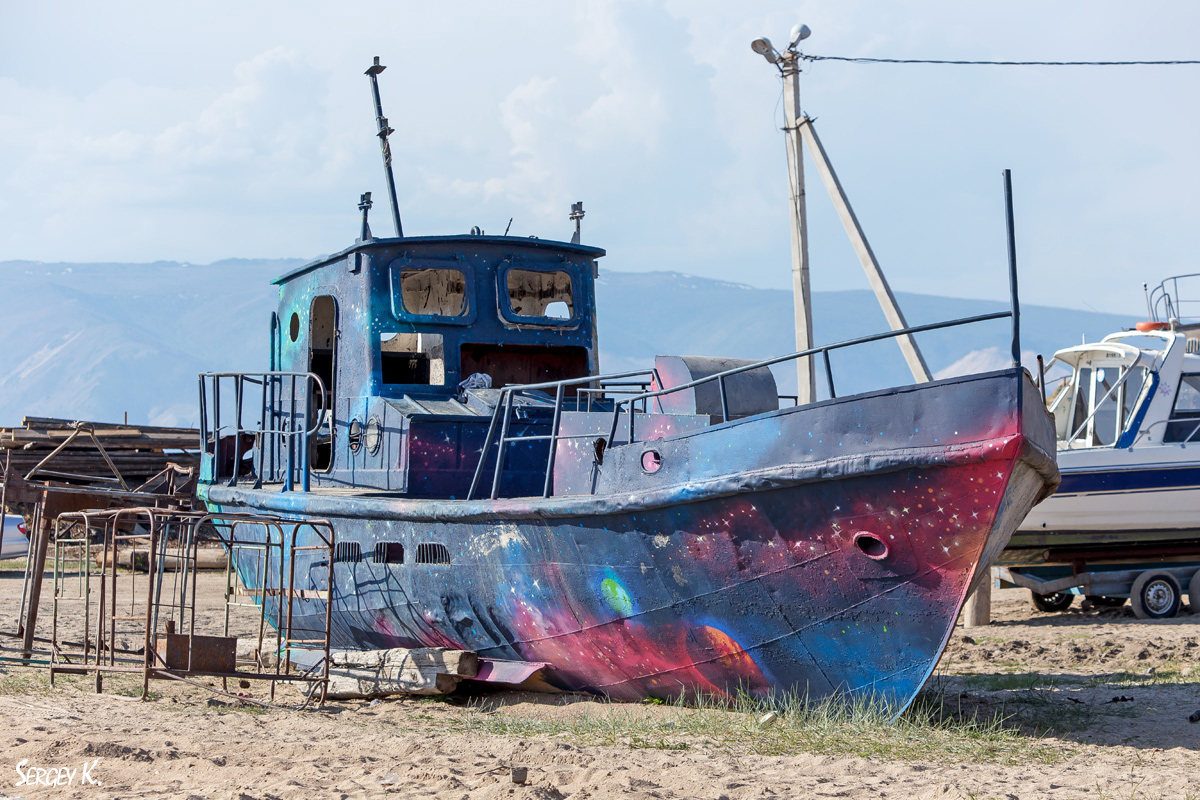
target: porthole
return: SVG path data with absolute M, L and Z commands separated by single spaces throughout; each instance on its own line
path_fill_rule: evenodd
M 378 417 L 371 417 L 368 421 L 365 432 L 364 443 L 366 448 L 369 453 L 374 454 L 378 451 L 381 443 L 381 424 Z
M 348 443 L 349 449 L 353 452 L 357 452 L 362 445 L 362 427 L 360 421 L 355 419 L 350 422 L 348 430 Z
M 660 453 L 655 450 L 648 450 L 642 453 L 641 464 L 643 471 L 651 474 L 656 472 L 661 468 L 662 460 Z
M 887 557 L 889 550 L 887 543 L 881 538 L 874 533 L 866 532 L 858 532 L 854 534 L 853 542 L 860 551 L 869 558 L 876 560 L 881 560 Z
M 289 328 L 289 337 L 292 342 L 296 342 L 298 339 L 300 331 L 300 319 L 297 312 L 293 312 L 290 319 Z

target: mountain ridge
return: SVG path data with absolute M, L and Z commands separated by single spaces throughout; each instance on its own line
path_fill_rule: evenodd
M 196 424 L 196 374 L 203 372 L 265 369 L 270 320 L 279 292 L 269 281 L 309 260 L 231 258 L 205 265 L 158 261 L 138 264 L 0 261 L 0 288 L 10 307 L 0 318 L 0 365 L 0 424 L 14 425 L 25 415 L 119 421 L 127 412 L 131 422 L 170 425 Z M 601 369 L 608 372 L 649 366 L 657 354 L 709 355 L 759 359 L 795 351 L 791 292 L 667 271 L 638 273 L 603 269 L 596 285 Z M 1081 335 L 1093 339 L 1132 323 L 1135 317 L 1033 305 L 1022 306 L 1022 344 L 1026 357 L 1075 344 Z M 942 373 L 956 363 L 999 366 L 1009 362 L 1009 321 L 1003 320 L 917 336 L 932 371 Z M 883 315 L 869 290 L 814 292 L 814 335 L 819 345 L 888 330 Z M 912 382 L 895 343 L 884 341 L 836 352 L 831 358 L 838 395 Z M 972 300 L 899 292 L 897 298 L 910 326 L 1008 309 L 1008 300 Z M 774 368 L 782 394 L 795 392 L 795 370 L 787 364 Z M 817 376 L 819 394 L 825 391 L 823 373 Z

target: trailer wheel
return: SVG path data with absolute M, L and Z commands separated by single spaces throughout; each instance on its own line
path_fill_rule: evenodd
M 1182 591 L 1178 581 L 1168 572 L 1149 570 L 1139 575 L 1132 585 L 1130 596 L 1132 608 L 1137 617 L 1143 619 L 1161 619 L 1174 617 L 1178 611 L 1181 603 Z
M 1200 613 L 1200 569 L 1192 577 L 1189 582 L 1188 588 L 1190 605 L 1193 613 Z
M 1127 598 L 1121 597 L 1114 597 L 1089 595 L 1085 598 L 1092 602 L 1094 606 L 1098 607 L 1113 608 L 1123 607 L 1126 602 Z
M 1074 594 L 1067 592 L 1060 592 L 1049 594 L 1039 594 L 1031 590 L 1031 597 L 1033 604 L 1039 611 L 1046 612 L 1058 612 L 1063 611 L 1070 607 L 1074 599 Z

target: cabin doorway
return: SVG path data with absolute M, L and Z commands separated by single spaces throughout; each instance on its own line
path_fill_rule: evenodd
M 315 390 L 310 399 L 312 418 L 317 425 L 317 431 L 312 441 L 309 466 L 315 471 L 329 471 L 332 467 L 334 425 L 333 420 L 336 392 L 336 354 L 338 333 L 337 326 L 337 302 L 332 296 L 324 295 L 314 298 L 310 309 L 309 348 L 308 371 L 318 376 L 323 383 L 326 390 L 324 398 Z

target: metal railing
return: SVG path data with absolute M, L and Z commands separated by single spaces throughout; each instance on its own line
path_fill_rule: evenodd
M 615 441 L 623 406 L 628 414 L 628 442 L 635 442 L 635 407 L 640 402 L 645 410 L 647 400 L 717 382 L 723 423 L 730 419 L 726 379 L 739 374 L 809 356 L 822 355 L 830 399 L 837 398 L 829 355 L 831 351 L 896 337 L 1002 318 L 1011 318 L 1011 350 L 1013 367 L 1021 366 L 1019 299 L 1011 173 L 1006 168 L 1003 172 L 1005 201 L 1007 260 L 1010 295 L 1010 310 L 975 316 L 945 322 L 914 326 L 813 348 L 727 370 L 677 386 L 632 394 L 613 399 L 612 420 L 607 437 L 596 441 L 596 463 L 602 463 L 603 453 Z M 500 430 L 490 498 L 497 499 L 503 470 L 506 445 L 516 441 L 548 440 L 550 444 L 542 497 L 550 494 L 557 443 L 563 439 L 592 438 L 595 434 L 559 435 L 559 429 L 565 387 L 595 382 L 615 382 L 627 378 L 650 375 L 650 370 L 610 375 L 525 385 L 503 387 L 494 410 L 467 497 L 473 499 L 484 468 L 498 421 Z M 555 389 L 555 401 L 550 433 L 509 437 L 508 432 L 514 394 L 521 391 Z
M 1200 279 L 1200 272 L 1169 277 L 1152 290 L 1147 291 L 1147 305 L 1151 320 L 1157 322 L 1168 322 L 1175 320 L 1187 323 L 1200 322 Z M 1184 288 L 1194 291 L 1181 297 L 1180 288 L 1180 281 L 1185 281 Z M 1196 307 L 1196 313 L 1188 315 L 1183 314 L 1184 307 Z
M 230 442 L 232 459 L 229 469 L 228 486 L 236 486 L 241 475 L 242 462 L 248 451 L 243 450 L 244 436 L 253 439 L 253 473 L 255 489 L 261 487 L 263 481 L 282 482 L 284 492 L 293 490 L 298 477 L 303 491 L 309 491 L 311 484 L 311 440 L 325 422 L 329 411 L 329 395 L 321 378 L 315 373 L 268 371 L 253 373 L 204 373 L 199 376 L 200 422 L 200 445 L 203 452 L 211 457 L 213 467 L 212 482 L 218 484 L 224 477 L 225 460 L 221 441 Z M 257 425 L 249 427 L 243 424 L 248 386 L 254 388 L 251 394 L 258 394 Z M 233 402 L 233 423 L 222 424 L 221 386 L 231 384 Z
M 592 396 L 603 391 L 608 384 L 617 387 L 616 396 L 607 398 L 612 402 L 612 421 L 602 444 L 597 441 L 598 459 L 602 459 L 602 451 L 614 445 L 622 412 L 627 415 L 628 443 L 636 442 L 635 415 L 639 402 L 644 413 L 648 400 L 716 382 L 720 394 L 722 423 L 731 420 L 726 382 L 732 376 L 810 356 L 822 355 L 830 398 L 837 398 L 829 355 L 832 351 L 901 336 L 1005 318 L 1014 318 L 1014 353 L 1019 352 L 1019 330 L 1014 311 L 1003 311 L 918 326 L 846 340 L 740 366 L 676 386 L 632 393 L 621 391 L 624 379 L 652 375 L 653 370 L 647 370 L 532 384 L 503 387 L 495 407 L 466 500 L 474 499 L 495 437 L 496 429 L 500 428 L 491 487 L 490 500 L 498 497 L 507 445 L 519 441 L 550 441 L 542 497 L 550 496 L 557 442 L 567 439 L 596 439 L 596 433 L 560 435 L 559 430 L 566 387 L 593 383 L 599 384 L 588 393 L 589 409 Z M 554 390 L 555 398 L 550 433 L 514 436 L 508 436 L 514 396 L 521 392 Z M 580 404 L 577 391 L 576 410 Z

